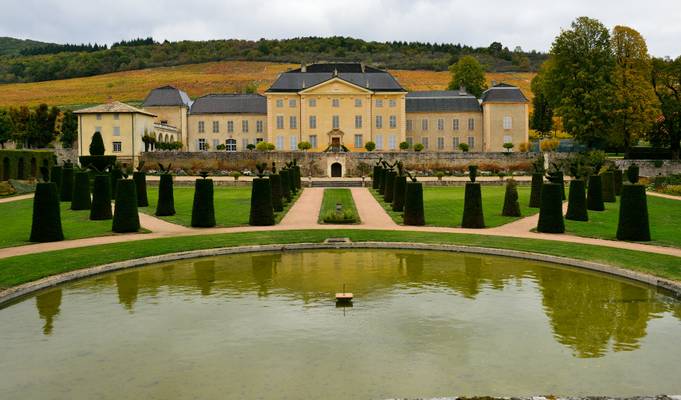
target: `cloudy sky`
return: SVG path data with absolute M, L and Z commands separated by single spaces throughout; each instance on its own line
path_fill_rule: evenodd
M 569 0 L 565 1 L 535 0 L 241 0 L 1 0 L 0 35 L 60 43 L 87 42 L 110 43 L 123 39 L 152 36 L 157 40 L 191 40 L 233 38 L 251 39 L 343 35 L 378 41 L 395 40 L 461 43 L 476 46 L 486 46 L 493 41 L 499 41 L 510 48 L 521 45 L 523 49 L 548 50 L 554 37 L 576 17 L 584 15 L 599 19 L 610 28 L 618 24 L 631 26 L 643 34 L 653 55 L 675 57 L 681 54 L 681 0 Z

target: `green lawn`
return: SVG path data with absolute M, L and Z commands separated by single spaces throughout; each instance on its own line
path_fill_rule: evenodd
M 235 187 L 215 186 L 214 191 L 214 202 L 217 227 L 231 227 L 248 225 L 250 209 L 251 187 Z M 194 187 L 174 187 L 174 194 L 176 215 L 167 217 L 159 217 L 169 222 L 187 226 L 191 226 L 191 216 L 193 203 Z M 158 187 L 148 187 L 148 191 L 149 207 L 144 208 L 140 208 L 140 211 L 151 215 L 155 213 L 158 196 Z M 280 221 L 297 198 L 296 196 L 292 202 L 285 204 L 284 211 L 275 214 L 275 219 L 277 223 Z M 302 192 L 298 191 L 298 195 Z
M 440 187 L 424 186 L 424 209 L 427 226 L 460 227 L 463 214 L 465 188 L 461 186 Z M 482 192 L 483 210 L 486 227 L 493 227 L 505 224 L 520 219 L 516 217 L 507 217 L 501 216 L 505 193 L 505 186 L 498 186 L 482 185 Z M 537 213 L 539 209 L 529 208 L 530 186 L 518 186 L 519 201 L 522 215 L 529 216 Z M 402 212 L 393 212 L 389 204 L 383 202 L 382 197 L 376 191 L 369 189 L 396 223 L 402 224 Z
M 15 257 L 0 260 L 0 288 L 10 287 L 51 275 L 112 262 L 168 253 L 210 248 L 226 247 L 244 245 L 283 243 L 319 243 L 329 237 L 347 237 L 355 242 L 370 241 L 451 244 L 509 249 L 554 255 L 602 263 L 647 273 L 661 277 L 681 281 L 680 258 L 635 251 L 551 241 L 505 237 L 491 237 L 480 235 L 441 233 L 356 230 L 339 230 L 272 231 L 162 238 L 158 239 L 102 245 L 75 249 L 69 249 Z
M 652 242 L 647 243 L 675 247 L 681 247 L 681 201 L 650 196 L 647 196 L 649 219 Z M 589 222 L 566 221 L 566 233 L 580 236 L 616 240 L 616 234 L 619 216 L 619 198 L 617 203 L 605 203 L 606 212 L 589 211 Z
M 0 215 L 2 215 L 2 227 L 0 230 L 0 248 L 29 244 L 28 239 L 30 235 L 32 223 L 33 199 L 27 199 L 4 203 L 0 203 Z M 113 234 L 111 220 L 97 221 L 89 221 L 89 210 L 79 211 L 74 211 L 70 210 L 70 202 L 61 202 L 61 215 L 63 232 L 66 239 L 75 239 Z
M 358 223 L 360 220 L 350 189 L 325 189 L 324 192 L 322 203 L 318 220 L 319 223 L 324 223 L 324 217 L 329 213 L 336 213 L 336 204 L 341 203 L 344 214 L 345 222 L 327 222 L 330 223 Z

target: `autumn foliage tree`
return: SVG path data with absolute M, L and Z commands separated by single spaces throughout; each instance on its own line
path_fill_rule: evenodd
M 450 66 L 450 71 L 452 75 L 452 79 L 448 87 L 449 90 L 457 90 L 463 87 L 469 93 L 477 97 L 481 97 L 482 93 L 486 88 L 486 84 L 483 66 L 478 61 L 474 56 L 464 56 L 459 59 L 457 63 Z

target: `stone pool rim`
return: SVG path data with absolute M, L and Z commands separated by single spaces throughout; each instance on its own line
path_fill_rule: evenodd
M 126 269 L 172 261 L 236 254 L 257 253 L 269 253 L 293 251 L 318 250 L 364 249 L 412 250 L 435 251 L 498 256 L 544 262 L 598 272 L 646 284 L 668 292 L 674 297 L 681 298 L 681 282 L 671 280 L 640 272 L 600 263 L 544 254 L 507 249 L 472 246 L 440 244 L 389 242 L 350 242 L 346 243 L 302 243 L 257 245 L 214 248 L 170 253 L 116 262 L 80 269 L 46 277 L 0 291 L 0 307 L 38 291 L 68 282 Z

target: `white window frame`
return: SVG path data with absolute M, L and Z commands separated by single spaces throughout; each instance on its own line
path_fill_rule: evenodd
M 297 104 L 297 103 L 296 99 L 289 99 L 289 108 L 296 108 Z
M 201 133 L 205 133 L 205 122 L 203 121 L 198 121 L 198 132 Z
M 362 99 L 358 98 L 356 98 L 354 102 L 356 108 L 357 107 L 362 107 Z
M 297 117 L 295 116 L 290 116 L 289 119 L 289 125 L 290 129 L 297 129 Z
M 388 136 L 388 149 L 391 150 L 396 150 L 397 148 L 397 136 L 393 134 Z
M 227 132 L 229 133 L 233 133 L 234 131 L 234 121 L 232 120 L 228 120 L 227 123 Z
M 198 150 L 201 151 L 206 151 L 206 143 L 207 143 L 205 138 L 199 138 L 198 141 Z
M 503 119 L 503 129 L 506 130 L 511 130 L 512 128 L 512 117 L 510 116 L 504 116 Z
M 390 99 L 389 102 L 389 107 L 396 107 L 396 100 L 394 99 Z
M 284 148 L 284 136 L 282 135 L 280 135 L 276 137 L 276 148 L 279 150 L 283 150 Z
M 428 150 L 429 148 L 429 137 L 425 136 L 421 138 L 421 143 L 424 147 L 425 150 Z
M 309 99 L 308 100 L 308 106 L 311 107 L 316 107 L 316 100 L 315 98 L 311 98 Z
M 445 130 L 444 129 L 444 119 L 441 118 L 437 120 L 437 127 L 439 131 Z
M 298 144 L 297 137 L 293 135 L 289 137 L 290 150 L 293 151 L 298 150 L 297 145 Z
M 504 135 L 503 138 L 503 143 L 512 143 L 513 139 L 512 140 L 512 135 Z
M 375 119 L 376 127 L 377 129 L 381 129 L 383 126 L 383 120 L 381 115 L 377 115 Z
M 283 108 L 284 104 L 284 103 L 283 99 L 276 99 L 276 107 L 279 108 Z
M 381 99 L 376 99 L 375 103 L 375 107 L 378 108 L 382 108 L 383 106 L 383 100 Z
M 284 116 L 282 115 L 277 115 L 276 118 L 276 128 L 280 130 L 284 129 Z
M 242 120 L 242 132 L 244 133 L 248 133 L 249 131 L 249 121 L 247 120 Z
M 458 147 L 460 143 L 460 138 L 458 137 L 453 137 L 453 147 L 455 150 L 459 148 Z
M 340 116 L 338 115 L 333 115 L 332 118 L 332 129 L 340 129 Z
M 458 118 L 454 119 L 453 118 L 452 127 L 454 131 L 458 131 L 460 128 L 460 122 Z
M 309 135 L 309 142 L 311 145 L 312 149 L 316 149 L 317 147 L 318 142 L 317 139 L 317 135 Z
M 363 139 L 363 135 L 361 134 L 355 134 L 354 137 L 354 147 L 357 148 L 362 148 L 364 145 Z
M 112 152 L 117 153 L 123 152 L 122 151 L 122 142 L 120 141 L 113 141 L 112 144 Z
M 469 136 L 467 140 L 467 144 L 468 144 L 470 150 L 474 149 L 475 145 L 475 137 L 473 136 Z
M 236 139 L 230 138 L 225 141 L 225 150 L 229 152 L 233 152 L 237 151 L 237 143 Z
M 336 108 L 340 107 L 340 99 L 335 98 L 333 99 L 332 100 L 332 107 Z
M 381 134 L 379 134 L 375 136 L 375 141 L 377 151 L 378 150 L 383 150 L 383 135 Z
M 397 126 L 397 117 L 396 115 L 393 115 L 389 116 L 389 126 L 391 129 L 395 129 Z
M 264 130 L 264 124 L 262 120 L 257 120 L 256 123 L 256 132 L 258 133 L 262 133 Z
M 468 130 L 471 131 L 475 129 L 475 119 L 473 118 L 469 118 L 468 121 Z
M 413 121 L 411 120 L 407 120 L 406 123 L 406 130 L 410 132 L 413 130 Z
M 317 127 L 316 120 L 316 116 L 314 115 L 310 116 L 309 117 L 309 129 L 316 129 Z
M 444 137 L 438 137 L 437 140 L 437 149 L 439 150 L 443 150 L 445 146 L 445 142 Z
M 215 133 L 219 133 L 220 129 L 219 128 L 219 121 L 212 121 L 212 132 Z
M 422 119 L 421 127 L 422 131 L 428 131 L 429 126 L 429 122 L 428 119 Z
M 357 129 L 361 129 L 362 127 L 362 115 L 355 115 L 355 128 Z

